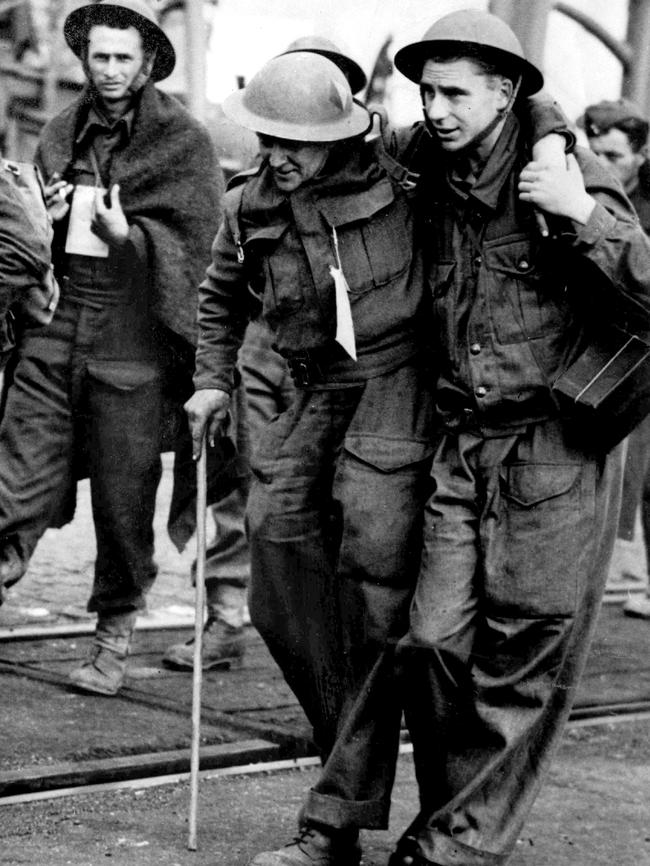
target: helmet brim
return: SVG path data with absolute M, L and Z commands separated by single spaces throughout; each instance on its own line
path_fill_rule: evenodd
M 540 70 L 527 60 L 511 52 L 502 49 L 464 40 L 426 40 L 404 46 L 394 56 L 394 66 L 410 80 L 419 85 L 425 62 L 438 54 L 455 54 L 462 55 L 463 49 L 472 46 L 489 61 L 493 60 L 496 64 L 516 75 L 521 76 L 522 82 L 520 91 L 522 95 L 528 96 L 538 92 L 544 85 L 544 77 Z
M 89 31 L 93 25 L 111 25 L 117 16 L 123 21 L 133 26 L 142 33 L 147 33 L 158 46 L 150 78 L 155 81 L 160 81 L 168 77 L 175 67 L 176 57 L 173 46 L 164 32 L 158 25 L 141 15 L 118 4 L 102 3 L 77 8 L 68 15 L 64 24 L 63 32 L 67 43 L 76 56 L 83 60 L 85 53 Z
M 256 114 L 248 109 L 244 103 L 245 90 L 238 90 L 228 96 L 221 105 L 226 116 L 245 128 L 257 133 L 280 139 L 308 143 L 326 143 L 340 141 L 361 136 L 367 133 L 370 129 L 372 121 L 366 108 L 355 100 L 352 101 L 352 111 L 347 117 L 327 123 L 298 124 L 266 117 Z

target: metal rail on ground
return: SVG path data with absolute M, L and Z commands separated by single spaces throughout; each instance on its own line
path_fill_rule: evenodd
M 30 792 L 5 796 L 0 796 L 0 805 L 16 804 L 74 796 L 128 789 L 138 790 L 160 786 L 190 782 L 190 770 L 158 775 L 147 774 L 151 766 L 147 764 L 142 775 L 132 775 L 126 778 Z M 296 770 L 319 765 L 319 758 L 315 756 L 293 757 L 273 759 L 268 747 L 273 748 L 273 744 L 253 741 L 247 745 L 249 756 L 251 751 L 259 750 L 259 760 L 247 763 L 232 763 L 206 768 L 208 750 L 201 750 L 201 763 L 200 778 L 207 780 L 226 777 Z M 600 710 L 596 707 L 576 708 L 569 722 L 569 727 L 583 727 L 589 725 L 618 724 L 650 719 L 650 700 L 621 704 L 601 705 Z M 189 755 L 186 749 L 176 755 L 176 760 L 189 766 Z M 412 754 L 412 745 L 406 740 L 400 747 L 400 755 Z M 131 773 L 135 770 L 138 756 L 132 756 Z M 235 758 L 235 752 L 231 751 L 230 759 Z M 261 757 L 266 752 L 267 758 Z
M 188 748 L 164 752 L 76 762 L 32 768 L 27 770 L 0 772 L 0 805 L 123 788 L 137 788 L 176 783 L 190 778 L 190 756 Z M 208 778 L 257 772 L 268 772 L 317 764 L 319 760 L 314 754 L 304 754 L 304 745 L 292 754 L 289 743 L 282 746 L 267 740 L 256 739 L 202 748 L 200 752 L 200 776 Z M 637 701 L 576 707 L 572 712 L 568 727 L 620 724 L 650 719 L 650 699 Z M 413 750 L 404 731 L 400 753 L 405 754 Z

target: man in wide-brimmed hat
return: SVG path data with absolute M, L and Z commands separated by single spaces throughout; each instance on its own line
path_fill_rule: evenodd
M 90 477 L 97 546 L 94 585 L 87 609 L 98 614 L 95 645 L 87 662 L 70 675 L 76 687 L 113 695 L 122 683 L 135 618 L 154 579 L 152 518 L 160 472 L 160 450 L 172 443 L 164 442 L 166 395 L 179 405 L 184 398 L 189 351 L 194 338 L 196 291 L 219 220 L 221 173 L 206 130 L 175 100 L 153 86 L 171 73 L 175 62 L 174 50 L 144 0 L 104 0 L 75 9 L 64 22 L 65 39 L 82 62 L 89 83 L 82 95 L 44 128 L 36 155 L 46 181 L 46 197 L 54 223 L 53 261 L 62 290 L 60 306 L 48 331 L 25 335 L 0 434 L 0 575 L 5 582 L 17 579 L 25 570 L 36 543 L 49 524 L 61 522 L 67 495 L 82 462 Z

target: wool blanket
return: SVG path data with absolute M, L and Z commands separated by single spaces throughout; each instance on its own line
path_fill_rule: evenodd
M 210 249 L 220 221 L 223 178 L 213 146 L 205 127 L 191 116 L 175 97 L 163 93 L 149 81 L 139 93 L 131 134 L 126 145 L 113 152 L 110 184 L 119 184 L 121 203 L 129 224 L 137 229 L 130 233 L 140 259 L 146 263 L 143 276 L 150 295 L 152 312 L 160 322 L 187 342 L 196 343 L 197 288 L 210 260 Z M 45 126 L 39 142 L 36 158 L 46 182 L 55 171 L 64 179 L 68 179 L 75 156 L 75 141 L 86 119 L 93 92 L 88 88 L 74 102 Z M 54 227 L 57 236 L 67 231 L 66 220 Z

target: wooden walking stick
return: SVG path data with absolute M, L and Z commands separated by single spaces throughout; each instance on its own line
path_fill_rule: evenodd
M 197 545 L 195 591 L 195 625 L 193 671 L 192 718 L 191 758 L 190 767 L 190 798 L 188 850 L 197 851 L 197 822 L 201 706 L 202 670 L 202 651 L 205 601 L 206 528 L 207 490 L 207 451 L 205 433 L 201 443 L 201 449 L 197 467 L 196 523 Z

